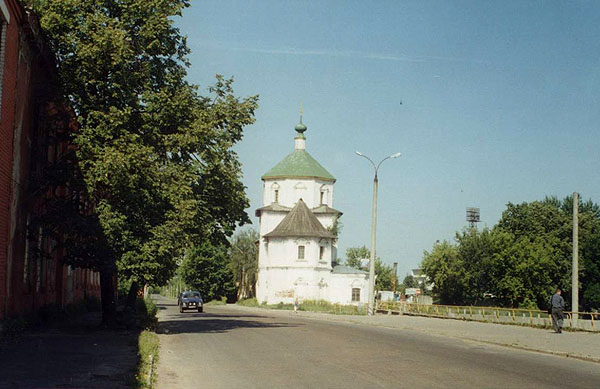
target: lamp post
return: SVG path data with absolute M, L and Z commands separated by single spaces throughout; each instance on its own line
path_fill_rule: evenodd
M 356 150 L 356 155 L 366 158 L 372 165 L 374 169 L 373 192 L 372 212 L 371 229 L 371 244 L 369 270 L 369 291 L 368 314 L 371 317 L 374 313 L 374 299 L 375 277 L 376 228 L 377 208 L 378 173 L 378 169 L 384 161 L 388 159 L 400 157 L 402 153 L 396 153 L 381 160 L 377 165 L 367 156 Z

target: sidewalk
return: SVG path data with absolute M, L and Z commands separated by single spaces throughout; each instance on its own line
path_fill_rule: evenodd
M 528 327 L 447 319 L 411 316 L 383 315 L 377 315 L 373 317 L 337 315 L 300 311 L 296 314 L 288 311 L 267 310 L 270 314 L 287 316 L 294 315 L 301 317 L 322 320 L 345 322 L 363 325 L 370 325 L 425 333 L 430 335 L 455 338 L 498 345 L 568 357 L 572 357 L 600 363 L 600 333 L 570 332 L 565 331 L 561 334 L 556 334 L 551 330 Z M 239 309 L 265 313 L 265 309 L 239 306 L 234 306 Z
M 99 329 L 99 317 L 91 316 L 86 326 L 64 329 L 49 329 L 23 334 L 20 338 L 0 341 L 0 388 L 84 387 L 89 388 L 123 388 L 132 386 L 134 370 L 137 360 L 136 337 L 127 332 L 108 331 Z

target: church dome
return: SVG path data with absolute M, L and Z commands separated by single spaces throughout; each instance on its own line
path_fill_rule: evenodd
M 269 179 L 295 178 L 310 179 L 318 179 L 335 182 L 335 178 L 317 161 L 305 150 L 305 138 L 304 133 L 308 127 L 302 123 L 302 115 L 300 121 L 295 127 L 297 134 L 295 141 L 296 146 L 294 151 L 287 156 L 270 170 L 262 176 L 262 180 Z

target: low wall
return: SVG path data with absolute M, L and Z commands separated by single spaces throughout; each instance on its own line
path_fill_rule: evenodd
M 377 311 L 381 313 L 392 313 L 425 316 L 498 323 L 522 325 L 548 327 L 552 327 L 552 321 L 550 315 L 546 312 L 537 310 L 515 309 L 488 307 L 432 305 L 380 302 L 377 307 Z M 576 313 L 568 312 L 564 312 L 564 328 L 569 328 L 593 332 L 600 332 L 600 313 L 588 313 L 582 312 Z

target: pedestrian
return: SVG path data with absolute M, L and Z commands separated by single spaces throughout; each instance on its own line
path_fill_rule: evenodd
M 561 294 L 561 289 L 557 287 L 555 294 L 550 297 L 549 303 L 554 331 L 557 333 L 562 333 L 563 319 L 563 311 L 565 307 L 564 300 Z
M 295 297 L 294 304 L 294 312 L 297 313 L 298 308 L 299 304 L 298 297 Z

